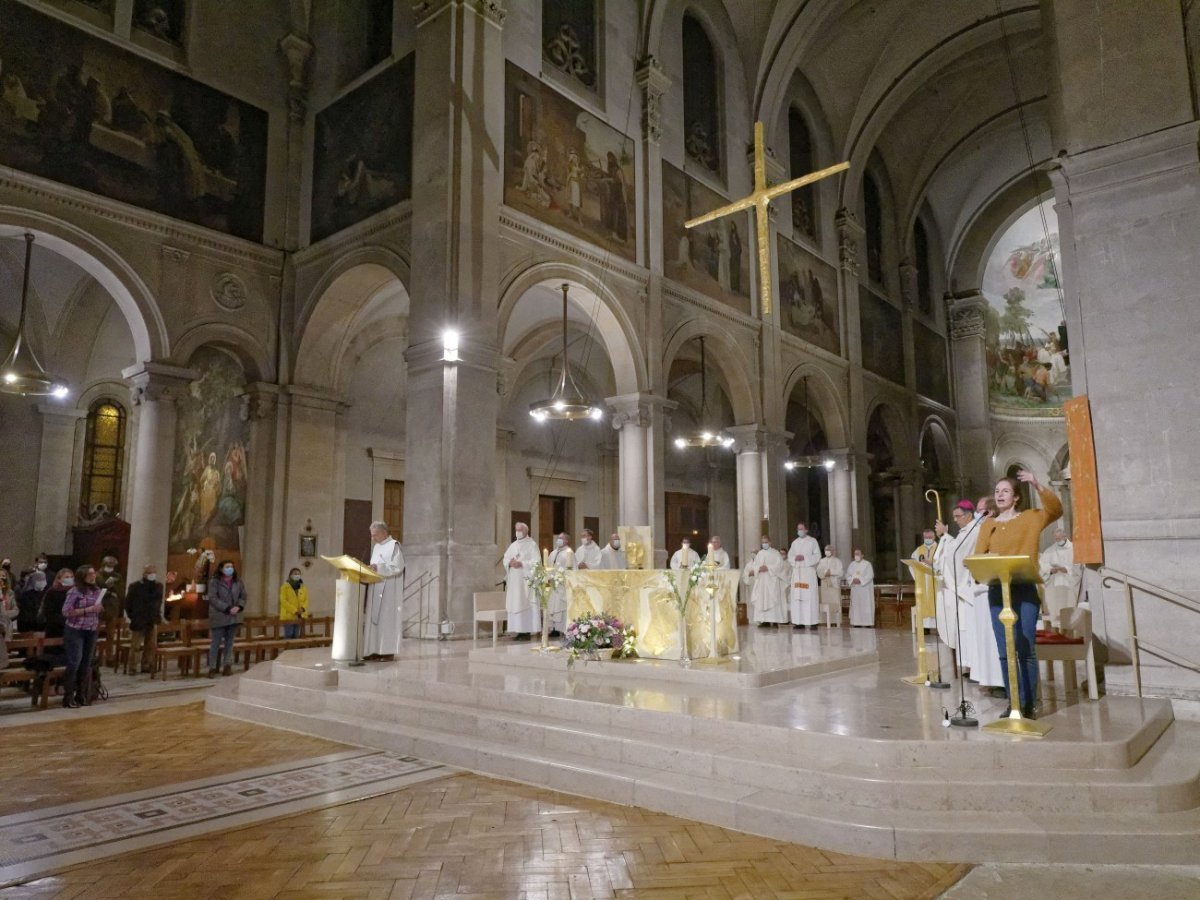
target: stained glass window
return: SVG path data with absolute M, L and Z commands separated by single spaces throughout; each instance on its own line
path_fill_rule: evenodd
M 109 399 L 99 399 L 88 409 L 80 502 L 81 512 L 86 515 L 91 513 L 99 503 L 104 503 L 109 512 L 115 514 L 121 511 L 121 489 L 127 413 L 119 403 Z

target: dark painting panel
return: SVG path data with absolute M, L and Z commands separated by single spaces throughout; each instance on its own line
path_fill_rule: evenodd
M 788 332 L 834 354 L 840 354 L 840 328 L 836 273 L 833 267 L 793 241 L 778 234 L 777 239 L 778 252 L 780 307 L 783 327 Z
M 919 322 L 913 322 L 916 378 L 916 386 L 919 393 L 944 405 L 950 405 L 950 391 L 946 341 L 941 335 Z
M 635 257 L 634 145 L 630 139 L 513 64 L 506 63 L 506 101 L 504 203 L 509 206 L 632 261 Z
M 863 366 L 870 371 L 900 385 L 904 385 L 904 364 L 902 319 L 900 311 L 865 287 L 859 285 L 861 346 Z
M 262 240 L 264 210 L 267 113 L 10 0 L 0 0 L 0 164 L 253 241 Z
M 414 90 L 414 55 L 410 54 L 326 107 L 316 117 L 311 233 L 313 242 L 319 240 L 412 197 L 412 142 Z

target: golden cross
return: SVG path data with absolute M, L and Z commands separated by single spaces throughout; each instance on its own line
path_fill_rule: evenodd
M 760 284 L 760 293 L 763 316 L 768 317 L 771 313 L 771 304 L 768 211 L 771 200 L 807 185 L 848 169 L 850 163 L 844 162 L 768 188 L 766 177 L 762 122 L 756 120 L 754 128 L 754 190 L 748 196 L 708 213 L 685 222 L 685 228 L 690 229 L 733 213 L 753 207 L 756 213 L 757 254 Z

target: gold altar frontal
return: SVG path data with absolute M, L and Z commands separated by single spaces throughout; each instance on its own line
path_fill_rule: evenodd
M 680 656 L 680 622 L 671 587 L 663 570 L 589 570 L 566 572 L 569 620 L 591 613 L 608 612 L 636 630 L 638 655 L 642 657 L 672 659 Z M 715 581 L 716 631 L 715 648 L 713 640 L 712 602 L 706 589 L 707 573 L 694 588 L 687 608 L 688 650 L 692 659 L 720 658 L 738 652 L 736 620 L 738 572 L 718 569 L 713 575 Z M 687 573 L 682 571 L 682 583 L 686 585 Z

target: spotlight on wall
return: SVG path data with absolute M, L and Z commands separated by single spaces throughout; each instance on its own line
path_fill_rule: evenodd
M 833 458 L 829 458 L 824 460 L 823 466 L 827 471 L 831 471 L 835 468 L 836 462 Z
M 443 332 L 443 361 L 459 361 L 459 343 L 460 337 L 458 331 L 452 329 L 448 329 Z

